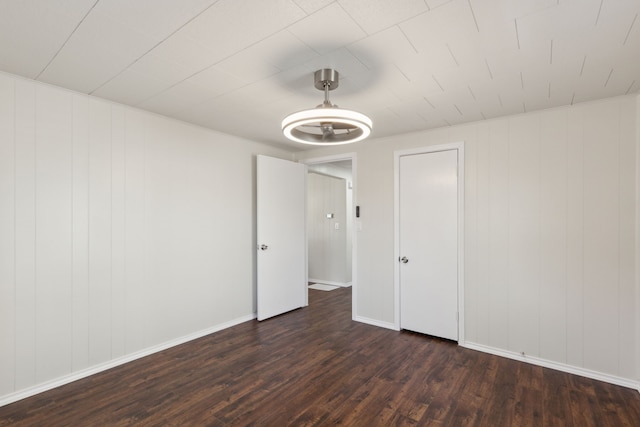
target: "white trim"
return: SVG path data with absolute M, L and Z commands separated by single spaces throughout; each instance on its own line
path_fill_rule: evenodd
M 393 323 L 380 321 L 378 320 L 360 316 L 354 316 L 353 319 L 355 321 L 367 324 L 378 327 L 399 331 L 399 328 L 394 325 Z
M 352 286 L 352 282 L 338 282 L 325 280 L 309 278 L 307 282 L 314 283 L 323 284 L 341 287 L 350 287 Z
M 49 390 L 90 376 L 101 372 L 159 352 L 228 328 L 257 318 L 255 314 L 245 316 L 172 340 L 102 363 L 43 383 L 38 384 L 4 396 L 0 397 L 0 407 L 4 406 Z
M 355 152 L 350 152 L 348 153 L 338 154 L 311 158 L 298 160 L 300 162 L 308 165 L 312 164 L 316 164 L 329 163 L 346 160 L 353 160 L 357 157 Z
M 351 228 L 352 240 L 352 320 L 356 321 L 357 305 L 357 240 L 357 221 L 355 217 L 355 208 L 357 205 L 357 154 L 353 152 L 346 153 L 298 160 L 306 165 L 328 163 L 346 160 L 351 160 L 352 168 L 352 204 L 353 208 L 352 219 L 353 223 Z
M 457 143 L 458 147 L 458 342 L 465 342 L 465 295 L 464 291 L 465 287 L 465 264 L 464 251 L 465 231 L 464 227 L 465 221 L 465 207 L 464 203 L 465 197 L 465 162 L 464 141 Z
M 309 281 L 308 272 L 309 272 L 308 249 L 308 227 L 307 222 L 308 214 L 307 210 L 308 208 L 307 203 L 308 193 L 307 195 L 308 187 L 308 167 L 305 163 L 304 168 L 304 233 L 304 239 L 305 243 L 304 248 L 304 264 L 305 262 L 304 271 L 305 280 L 304 283 L 306 285 Z M 304 307 L 307 307 L 309 305 L 308 296 L 309 298 L 309 293 L 305 286 L 305 289 L 303 290 L 304 296 Z
M 636 138 L 635 147 L 636 151 L 635 168 L 635 183 L 636 185 L 635 200 L 636 215 L 635 220 L 635 287 L 636 292 L 635 307 L 636 314 L 635 359 L 635 366 L 636 370 L 635 374 L 635 378 L 638 384 L 637 389 L 640 393 L 640 95 L 636 95 Z
M 394 151 L 394 324 L 396 330 L 400 330 L 400 272 L 398 260 L 400 256 L 399 239 L 400 230 L 399 215 L 399 207 L 400 203 L 399 196 L 400 186 L 399 171 L 399 161 L 402 156 L 436 152 L 440 151 L 457 150 L 458 154 L 458 343 L 464 342 L 464 220 L 464 141 L 456 142 L 422 147 L 410 149 Z
M 460 342 L 459 345 L 465 348 L 495 355 L 531 364 L 593 379 L 629 388 L 636 389 L 640 386 L 638 382 L 633 380 L 578 367 L 548 360 L 515 352 L 469 342 Z

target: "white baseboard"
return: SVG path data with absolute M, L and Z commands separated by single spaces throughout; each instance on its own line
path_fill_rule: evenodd
M 308 282 L 322 284 L 337 286 L 342 287 L 349 287 L 353 284 L 350 282 L 337 282 L 325 280 L 308 278 Z
M 241 317 L 206 329 L 138 351 L 117 358 L 82 370 L 65 375 L 43 383 L 38 384 L 4 396 L 0 396 L 0 407 L 23 399 L 81 379 L 112 368 L 135 360 L 202 337 L 257 318 L 255 314 Z
M 460 346 L 470 349 L 499 356 L 548 368 L 605 382 L 633 389 L 640 391 L 640 383 L 637 381 L 583 368 L 552 361 L 528 355 L 483 345 L 469 342 L 459 343 Z
M 360 316 L 353 316 L 353 320 L 371 325 L 388 329 L 395 330 L 400 330 L 392 323 L 384 322 L 377 320 Z

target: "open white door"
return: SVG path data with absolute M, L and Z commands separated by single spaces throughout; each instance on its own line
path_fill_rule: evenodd
M 306 241 L 306 165 L 266 156 L 257 156 L 257 319 L 263 320 L 306 305 L 307 270 Z

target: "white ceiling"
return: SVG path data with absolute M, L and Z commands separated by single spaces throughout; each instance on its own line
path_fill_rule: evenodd
M 331 93 L 331 100 L 342 107 L 357 110 L 371 116 L 374 126 L 372 137 L 380 137 L 631 93 L 640 90 L 640 0 L 135 0 L 0 0 L 0 70 L 152 111 L 237 136 L 278 145 L 292 150 L 309 148 L 288 142 L 279 131 L 282 118 L 292 112 L 313 107 L 322 101 L 323 93 L 313 88 L 313 71 L 332 67 L 341 73 L 340 87 Z

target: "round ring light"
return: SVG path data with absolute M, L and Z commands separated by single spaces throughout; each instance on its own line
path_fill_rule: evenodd
M 290 114 L 282 122 L 282 131 L 287 138 L 298 143 L 316 145 L 338 145 L 352 143 L 363 140 L 370 135 L 372 128 L 372 120 L 364 114 L 354 111 L 340 108 L 330 102 L 328 93 L 339 86 L 339 73 L 332 69 L 323 69 L 314 72 L 314 86 L 325 93 L 324 103 L 315 108 L 301 111 Z

